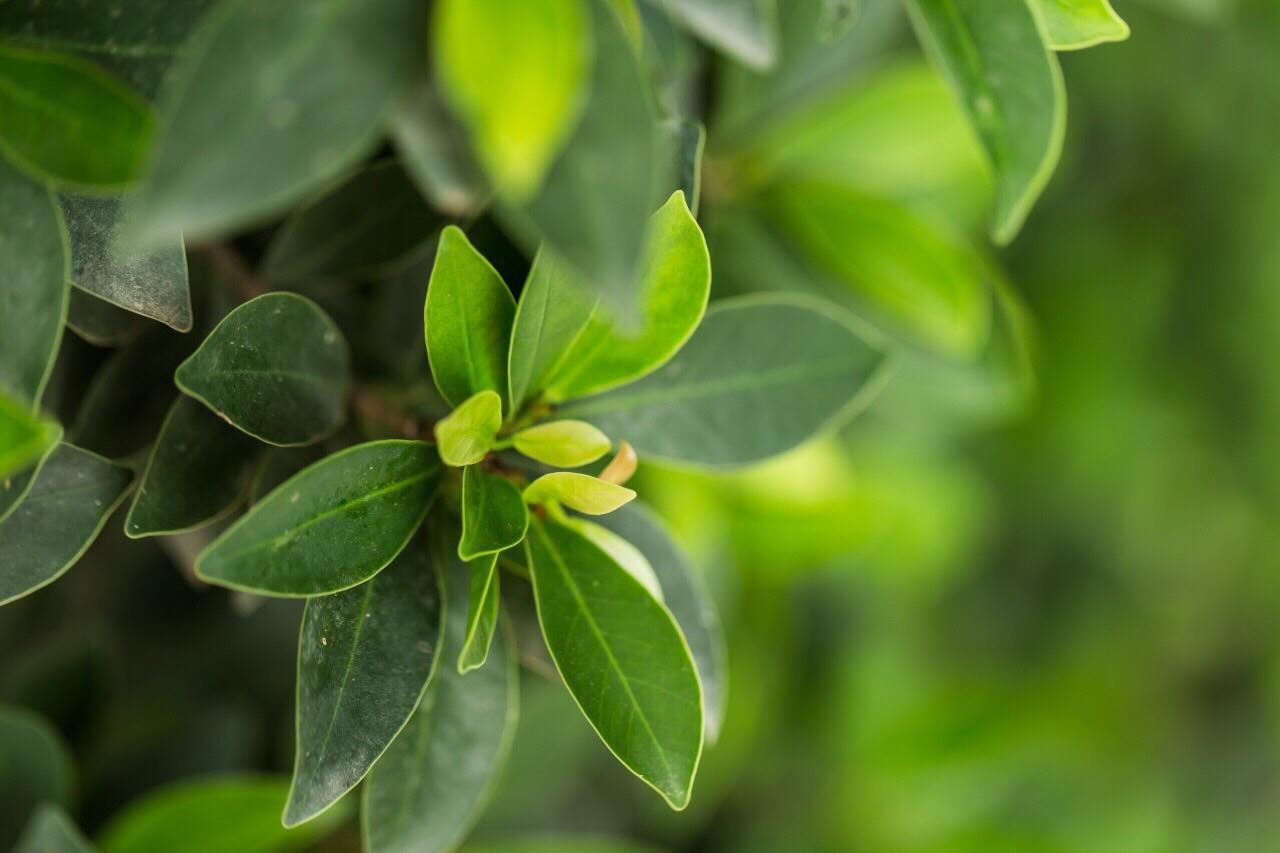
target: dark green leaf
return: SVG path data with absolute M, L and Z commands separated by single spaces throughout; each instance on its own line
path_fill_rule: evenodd
M 1126 40 L 1130 34 L 1129 27 L 1116 13 L 1108 0 L 1031 0 L 1031 7 L 1040 19 L 1051 47 L 1056 50 L 1073 50 L 1086 48 L 1107 42 Z
M 441 666 L 427 688 L 415 713 L 370 774 L 364 789 L 362 824 L 366 848 L 371 853 L 422 853 L 454 849 L 465 837 L 485 803 L 511 746 L 518 714 L 518 673 L 514 649 L 508 636 L 495 643 L 486 663 L 463 677 L 450 666 Z M 446 577 L 449 604 L 446 609 L 445 660 L 450 660 L 463 644 L 466 627 L 467 568 L 439 548 L 448 569 Z
M 434 447 L 422 442 L 390 440 L 358 445 L 326 458 L 302 471 L 265 497 L 202 553 L 196 562 L 196 574 L 211 583 L 263 594 L 286 596 L 326 595 L 357 585 L 381 571 L 403 549 L 420 524 L 435 493 L 439 478 L 439 464 Z
M 40 467 L 24 498 L 0 522 L 0 604 L 5 604 L 39 589 L 55 580 L 74 564 L 92 543 L 113 511 L 124 498 L 133 475 L 130 470 L 89 452 L 67 444 L 59 444 Z
M 780 294 L 734 298 L 713 305 L 699 329 L 676 357 L 661 370 L 630 386 L 567 404 L 559 414 L 591 421 L 614 439 L 629 441 L 640 454 L 693 465 L 732 466 L 755 462 L 786 451 L 828 427 L 846 420 L 876 392 L 884 353 L 836 307 L 820 300 Z
M 906 5 L 920 40 L 931 59 L 949 81 L 992 161 L 996 179 L 993 238 L 1001 244 L 1012 241 L 1051 175 L 1060 156 L 1065 128 L 1065 93 L 1059 63 L 1043 42 L 1038 23 L 1026 2 L 1009 3 L 1004 0 L 907 0 Z
M 523 539 L 528 525 L 528 511 L 519 489 L 507 478 L 488 472 L 475 464 L 464 468 L 462 488 L 462 532 L 458 547 L 459 557 L 468 561 L 484 555 L 496 553 L 516 545 Z
M 667 148 L 670 156 L 671 185 L 683 193 L 690 211 L 696 217 L 699 208 L 702 179 L 702 161 L 706 136 L 705 129 L 701 122 L 684 119 L 669 119 L 662 122 L 661 127 L 668 138 Z
M 488 657 L 499 618 L 500 604 L 499 572 L 497 566 L 498 554 L 494 553 L 476 560 L 471 564 L 465 635 L 460 647 L 457 662 L 457 672 L 463 674 L 483 666 Z
M 308 600 L 299 639 L 297 699 L 297 748 L 293 782 L 283 816 L 284 826 L 298 825 L 330 807 L 361 780 L 411 717 L 437 663 L 444 629 L 444 584 L 427 544 L 415 543 L 406 548 L 384 571 L 354 589 Z
M 526 837 L 509 837 L 495 842 L 467 847 L 467 853 L 659 853 L 657 848 L 626 839 L 597 836 L 552 835 L 543 833 Z
M 221 417 L 248 434 L 274 445 L 296 445 L 312 443 L 333 432 L 342 422 L 349 368 L 347 344 L 336 324 L 313 301 L 294 293 L 268 293 L 238 307 L 218 324 L 192 356 L 180 365 L 174 377 L 179 389 L 201 401 Z
M 55 423 L 43 421 L 32 415 L 26 407 L 18 404 L 0 390 L 0 479 L 6 478 L 28 467 L 61 437 L 61 428 Z
M 12 853 L 92 853 L 94 848 L 59 806 L 46 802 L 37 808 L 17 844 Z
M 0 289 L 0 389 L 34 408 L 40 400 L 57 352 L 67 312 L 69 261 L 65 231 L 56 203 L 48 191 L 25 178 L 0 157 L 0 280 L 5 283 Z
M 670 14 L 704 41 L 756 70 L 767 70 L 773 66 L 777 55 L 777 8 L 774 0 L 650 0 L 665 8 Z
M 142 100 L 91 64 L 67 55 L 0 46 L 0 148 L 26 171 L 42 181 L 63 185 L 119 189 L 135 179 L 152 130 L 150 111 Z
M 420 75 L 409 94 L 397 106 L 391 117 L 391 133 L 407 170 L 422 191 L 438 209 L 458 217 L 474 213 L 482 206 L 488 193 L 485 181 L 467 150 L 464 133 L 448 115 L 428 77 Z
M 441 220 L 427 205 L 398 162 L 386 160 L 363 170 L 323 197 L 294 213 L 272 240 L 265 261 L 265 273 L 271 280 L 294 282 L 322 278 L 340 278 L 359 273 L 384 270 L 425 251 Z
M 377 145 L 383 117 L 422 54 L 426 24 L 426 4 L 412 0 L 279 0 L 266 4 L 252 0 L 228 0 L 204 17 L 175 67 L 162 96 L 161 124 L 147 181 L 141 191 L 129 233 L 138 244 L 149 244 L 180 232 L 192 238 L 267 219 L 331 181 Z
M 431 275 L 424 312 L 425 339 L 433 377 L 443 397 L 454 407 L 481 391 L 494 391 L 504 400 L 507 396 L 507 350 L 516 308 L 511 292 L 495 269 L 471 244 L 461 230 L 451 226 L 442 232 Z
M 660 793 L 672 808 L 683 809 L 688 803 L 703 744 L 703 701 L 693 659 L 671 615 L 636 579 L 590 541 L 556 522 L 533 518 L 526 544 L 539 620 L 548 647 L 567 688 L 603 741 L 625 766 Z
M 99 347 L 117 347 L 130 343 L 141 334 L 147 322 L 141 315 L 128 312 L 73 285 L 70 289 L 70 296 L 67 325 L 71 329 L 85 341 Z
M 11 849 L 40 803 L 45 802 L 68 807 L 72 797 L 72 768 L 70 754 L 56 732 L 40 717 L 24 709 L 0 705 L 0 779 L 0 849 Z M 0 549 L 5 541 L 0 538 Z
M 230 514 L 244 498 L 260 447 L 253 438 L 233 428 L 191 398 L 180 396 L 172 406 L 154 446 L 125 522 L 125 532 L 130 538 L 177 533 L 203 526 Z

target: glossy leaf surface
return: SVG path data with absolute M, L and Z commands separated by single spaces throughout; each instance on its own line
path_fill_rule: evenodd
M 531 503 L 559 503 L 587 515 L 602 515 L 613 511 L 633 499 L 636 494 L 633 490 L 589 475 L 571 472 L 554 472 L 541 476 L 524 489 L 524 499 Z
M 548 465 L 567 468 L 580 467 L 596 460 L 608 453 L 612 445 L 609 438 L 592 425 L 582 421 L 558 420 L 544 423 L 521 431 L 513 437 L 513 447 L 524 455 Z
M 501 399 L 494 391 L 481 391 L 466 400 L 436 425 L 435 432 L 441 458 L 447 465 L 458 467 L 472 465 L 483 460 L 491 448 L 502 423 Z
M 1070 50 L 1081 49 L 1107 42 L 1122 41 L 1129 37 L 1130 28 L 1116 13 L 1108 0 L 1031 0 L 1032 9 L 1037 13 L 1044 28 L 1050 46 L 1056 50 Z
M 582 518 L 570 517 L 566 523 L 568 527 L 584 537 L 603 551 L 621 567 L 634 577 L 658 601 L 664 601 L 664 593 L 653 566 L 642 552 L 627 540 L 608 528 Z
M 464 560 L 470 560 L 515 546 L 524 537 L 528 523 L 528 511 L 520 491 L 509 479 L 489 472 L 475 464 L 464 469 L 462 488 L 462 532 L 458 547 L 459 556 Z

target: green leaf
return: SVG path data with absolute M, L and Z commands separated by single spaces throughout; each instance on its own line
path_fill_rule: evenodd
M 54 199 L 47 190 L 28 180 L 0 157 L 0 279 L 5 285 L 0 290 L 0 389 L 34 408 L 42 396 L 60 343 L 67 312 L 69 259 L 64 226 Z
M 69 301 L 66 325 L 85 341 L 99 347 L 117 347 L 125 345 L 136 339 L 146 326 L 147 320 L 140 315 L 127 311 L 93 295 L 73 284 L 69 292 Z
M 181 395 L 176 399 L 165 420 L 151 453 L 125 522 L 125 532 L 131 538 L 179 533 L 206 525 L 229 515 L 245 498 L 260 447 L 253 438 L 227 424 L 193 399 Z
M 476 464 L 464 468 L 462 487 L 462 531 L 458 547 L 459 558 L 468 561 L 515 546 L 523 539 L 528 525 L 528 511 L 519 489 L 507 478 L 488 472 Z
M 378 573 L 400 553 L 422 521 L 438 486 L 439 466 L 433 446 L 422 442 L 390 440 L 361 444 L 332 455 L 303 470 L 266 496 L 204 551 L 196 561 L 196 574 L 208 582 L 262 594 L 284 596 L 326 595 L 358 585 Z
M 292 215 L 271 241 L 265 260 L 265 275 L 271 280 L 287 282 L 346 277 L 359 273 L 386 271 L 424 252 L 440 224 L 440 218 L 428 207 L 397 161 L 383 161 L 363 170 L 333 190 Z
M 143 246 L 180 232 L 192 238 L 266 220 L 336 178 L 378 145 L 383 119 L 421 57 L 426 25 L 426 4 L 412 0 L 279 0 L 266 4 L 250 0 L 221 2 L 203 19 L 176 64 L 161 98 L 161 121 L 146 183 L 142 186 L 128 236 Z
M 68 807 L 72 798 L 72 767 L 70 754 L 58 735 L 44 719 L 24 709 L 0 704 L 0 792 L 0 849 L 11 849 L 39 804 L 45 802 Z M 0 539 L 0 549 L 6 540 Z
M 346 342 L 334 321 L 310 299 L 294 293 L 268 293 L 240 306 L 225 317 L 174 375 L 179 390 L 197 399 L 234 426 L 263 441 L 281 446 L 310 444 L 332 433 L 342 422 L 350 365 Z
M 659 175 L 665 168 L 665 158 L 659 150 L 659 137 L 647 85 L 635 54 L 615 12 L 597 1 L 591 4 L 595 49 L 590 94 L 584 113 L 562 153 L 549 170 L 537 195 L 519 208 L 506 208 L 502 211 L 529 248 L 543 240 L 558 257 L 565 260 L 600 295 L 615 314 L 631 324 L 636 306 L 635 279 Z
M 483 460 L 491 449 L 502 423 L 501 398 L 494 391 L 481 391 L 466 400 L 436 425 L 435 432 L 441 459 L 448 465 L 457 467 L 473 465 Z
M 641 310 L 639 327 L 632 329 L 620 328 L 599 298 L 593 298 L 565 265 L 541 251 L 536 258 L 518 308 L 511 338 L 510 369 L 513 406 L 518 406 L 540 393 L 552 402 L 594 393 L 624 384 L 649 373 L 668 361 L 692 334 L 705 312 L 711 279 L 709 254 L 702 234 L 678 191 L 652 216 L 643 262 L 640 296 Z
M 607 528 L 588 520 L 574 517 L 568 517 L 561 521 L 602 550 L 622 568 L 634 577 L 658 601 L 664 601 L 664 594 L 654 568 L 642 552 L 624 538 Z
M 335 803 L 364 777 L 410 718 L 436 666 L 444 631 L 444 590 L 442 577 L 425 544 L 412 544 L 392 564 L 369 581 L 345 592 L 312 598 L 307 603 L 299 639 L 297 694 L 297 746 L 293 781 L 282 817 L 285 827 L 308 821 Z
M 453 849 L 465 838 L 487 800 L 506 758 L 515 734 L 519 703 L 519 682 L 515 651 L 506 631 L 480 667 L 464 676 L 450 666 L 441 666 L 424 693 L 412 718 L 371 772 L 364 786 L 362 826 L 366 850 L 370 853 L 416 853 Z M 466 633 L 467 568 L 445 553 L 447 599 L 444 655 L 448 661 L 462 648 Z
M 433 31 L 436 60 L 441 86 L 448 101 L 470 129 L 477 155 L 500 191 L 518 200 L 534 194 L 581 113 L 590 64 L 587 12 L 581 0 L 527 0 L 514 4 L 501 0 L 441 0 L 436 9 Z
M 482 207 L 489 193 L 485 181 L 467 149 L 464 132 L 448 114 L 428 75 L 419 75 L 411 91 L 397 106 L 391 117 L 390 131 L 405 167 L 424 195 L 439 209 L 453 216 L 463 217 L 473 214 Z
M 516 309 L 514 299 L 500 275 L 472 245 L 460 229 L 450 225 L 441 235 L 430 279 L 424 311 L 425 340 L 432 373 L 437 387 L 446 401 L 455 406 L 482 391 L 494 391 L 505 399 L 507 392 L 507 348 Z
M 829 427 L 846 421 L 877 392 L 885 353 L 837 307 L 818 299 L 779 294 L 736 298 L 715 303 L 688 344 L 663 369 L 630 386 L 562 406 L 557 414 L 589 420 L 617 440 L 628 440 L 640 454 L 674 462 L 713 467 L 744 465 L 780 454 Z
M 26 407 L 19 405 L 0 391 L 0 480 L 22 470 L 41 457 L 47 448 L 60 439 L 63 430 L 55 423 L 41 420 L 30 413 Z
M 127 254 L 116 239 L 124 213 L 124 203 L 118 198 L 61 195 L 59 200 L 69 233 L 71 257 L 71 282 L 79 288 L 103 300 L 134 313 L 157 320 L 181 332 L 191 331 L 193 322 L 186 256 L 182 238 L 176 237 L 152 250 Z
M 778 54 L 777 17 L 776 0 L 650 0 L 665 9 L 678 21 L 707 43 L 757 71 L 766 71 L 774 65 Z
M 708 740 L 714 742 L 722 724 L 726 705 L 728 672 L 726 645 L 718 611 L 702 579 L 683 550 L 673 539 L 660 518 L 642 503 L 635 502 L 601 519 L 600 524 L 629 542 L 646 557 L 662 588 L 664 603 L 671 612 L 687 641 L 702 685 Z
M 111 514 L 123 500 L 133 476 L 131 471 L 94 454 L 68 444 L 59 444 L 40 467 L 24 498 L 0 522 L 0 604 L 6 604 L 37 590 L 56 580 L 78 560 L 93 542 Z
M 467 846 L 466 853 L 658 853 L 658 848 L 621 838 L 598 837 L 584 835 L 580 836 L 540 833 L 526 837 L 509 837 L 487 844 Z
M 631 489 L 584 474 L 569 472 L 554 472 L 540 476 L 526 487 L 523 494 L 526 502 L 538 504 L 548 503 L 557 504 L 561 503 L 570 508 L 588 515 L 603 515 L 613 511 L 635 498 L 636 493 Z
M 610 439 L 592 425 L 582 421 L 568 420 L 558 420 L 540 424 L 517 433 L 512 439 L 514 448 L 526 456 L 551 466 L 569 468 L 580 467 L 596 460 L 608 453 L 612 446 Z
M 1031 208 L 1049 180 L 1060 156 L 1065 129 L 1065 93 L 1060 66 L 1044 43 L 1035 17 L 1027 3 L 1009 3 L 1004 0 L 906 0 L 907 9 L 924 50 L 950 83 L 989 155 L 996 179 L 992 236 L 1001 245 L 1015 238 Z
M 179 850 L 230 851 L 237 853 L 285 853 L 310 849 L 345 818 L 344 809 L 331 810 L 324 818 L 293 829 L 282 827 L 279 816 L 287 791 L 287 780 L 275 777 L 223 776 L 177 782 L 156 790 L 133 802 L 109 822 L 99 838 L 102 853 L 172 853 Z
M 497 568 L 498 554 L 494 553 L 478 559 L 471 564 L 465 635 L 459 651 L 457 666 L 458 673 L 463 674 L 483 666 L 488 657 L 499 618 L 500 608 L 499 572 Z
M 664 120 L 661 124 L 662 131 L 667 137 L 667 147 L 670 157 L 671 180 L 670 185 L 675 186 L 683 195 L 692 214 L 696 216 L 699 208 L 702 180 L 702 162 L 706 136 L 705 128 L 701 122 L 681 118 Z
M 526 544 L 539 622 L 548 648 L 568 690 L 604 742 L 625 766 L 660 793 L 674 809 L 687 806 L 703 745 L 703 712 L 701 691 L 690 652 L 669 612 L 636 580 L 596 545 L 561 524 L 534 518 Z
M 13 853 L 92 853 L 93 847 L 58 804 L 46 803 L 40 805 L 36 810 L 22 835 L 13 849 Z
M 2 46 L 0 50 L 0 149 L 18 165 L 43 183 L 98 188 L 121 188 L 136 178 L 152 129 L 150 110 L 142 100 L 91 64 L 67 55 Z
M 816 183 L 785 182 L 768 197 L 768 207 L 778 229 L 789 235 L 801 252 L 852 296 L 859 315 L 870 315 L 884 330 L 899 332 L 912 342 L 954 358 L 970 360 L 984 347 L 990 335 L 992 301 L 982 259 L 966 240 L 936 219 L 919 215 L 903 205 L 853 190 Z
M 1083 49 L 1107 42 L 1124 41 L 1130 36 L 1130 28 L 1116 13 L 1108 0 L 1031 0 L 1031 8 L 1038 16 L 1044 28 L 1050 47 L 1059 51 Z

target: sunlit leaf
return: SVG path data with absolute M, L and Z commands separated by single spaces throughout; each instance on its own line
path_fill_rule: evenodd
M 612 446 L 610 439 L 592 425 L 582 421 L 566 420 L 554 420 L 525 429 L 513 436 L 512 442 L 515 449 L 526 456 L 551 466 L 569 468 L 580 467 L 596 460 L 608 453 Z
M 558 503 L 588 515 L 604 515 L 634 499 L 636 493 L 631 489 L 584 474 L 569 472 L 554 472 L 541 476 L 524 489 L 524 499 L 530 503 Z
M 1107 42 L 1122 41 L 1130 36 L 1129 26 L 1116 13 L 1108 0 L 1031 0 L 1031 6 L 1043 25 L 1050 45 L 1055 50 L 1073 50 L 1086 48 Z

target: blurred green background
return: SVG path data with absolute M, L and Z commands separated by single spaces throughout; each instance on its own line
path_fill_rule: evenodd
M 845 246 L 864 241 L 872 263 L 892 263 L 893 211 L 908 211 L 974 254 L 989 303 L 942 296 L 943 308 L 889 319 L 925 340 L 904 350 L 898 373 L 874 407 L 847 429 L 755 471 L 727 477 L 644 469 L 637 488 L 671 520 L 717 591 L 729 637 L 731 687 L 725 734 L 706 756 L 689 811 L 675 815 L 613 762 L 559 688 L 528 672 L 516 751 L 476 839 L 533 831 L 618 835 L 687 851 L 1257 851 L 1280 848 L 1280 260 L 1280 5 L 1271 0 L 1116 0 L 1134 33 L 1128 42 L 1062 55 L 1070 102 L 1066 153 L 1049 189 L 1012 248 L 992 255 L 982 235 L 990 182 L 960 114 L 921 56 L 895 5 L 868 1 L 853 29 L 829 42 L 786 53 L 782 71 L 766 79 L 726 65 L 714 67 L 701 217 L 711 243 L 716 295 L 756 289 L 820 289 L 862 308 L 866 293 L 846 288 L 797 212 L 856 194 L 871 212 L 843 224 Z M 135 795 L 176 778 L 241 770 L 287 771 L 291 761 L 294 654 L 299 606 L 194 589 L 173 566 L 190 562 L 193 546 L 128 543 L 113 522 L 89 558 L 55 586 L 0 611 L 0 698 L 44 713 L 70 743 L 78 773 L 79 823 L 91 833 Z M 356 849 L 354 823 L 326 841 L 325 850 Z

